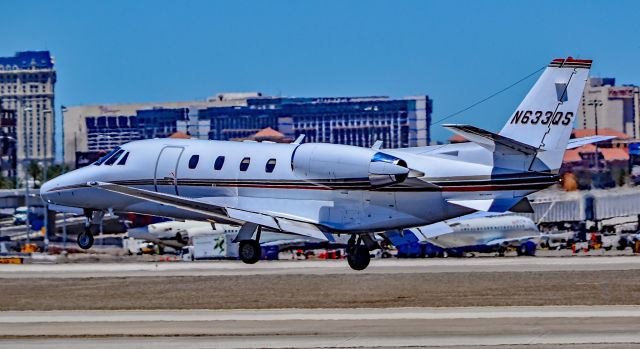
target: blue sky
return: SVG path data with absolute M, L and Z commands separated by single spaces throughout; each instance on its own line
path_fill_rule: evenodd
M 58 76 L 56 103 L 66 105 L 201 99 L 222 91 L 260 91 L 267 94 L 294 96 L 332 96 L 387 95 L 394 97 L 427 94 L 434 100 L 434 120 L 461 109 L 505 87 L 545 65 L 552 58 L 567 56 L 595 59 L 591 75 L 615 77 L 619 83 L 640 84 L 640 1 L 248 1 L 8 1 L 2 3 L 3 16 L 0 22 L 0 57 L 22 50 L 50 50 L 55 57 Z M 498 130 L 536 79 L 530 78 L 509 91 L 447 121 L 472 124 L 492 130 Z M 450 134 L 436 125 L 433 136 L 444 141 Z

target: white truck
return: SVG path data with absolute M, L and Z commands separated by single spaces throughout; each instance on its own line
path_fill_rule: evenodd
M 182 256 L 182 260 L 188 261 L 206 259 L 234 259 L 238 258 L 238 244 L 232 242 L 235 236 L 235 233 L 221 233 L 217 234 L 206 234 L 193 236 L 191 239 L 191 245 L 183 247 L 181 254 Z

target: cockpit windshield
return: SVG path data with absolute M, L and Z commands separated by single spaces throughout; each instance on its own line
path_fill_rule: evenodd
M 116 147 L 108 153 L 99 159 L 95 162 L 94 161 L 94 165 L 98 166 L 102 164 L 106 161 L 117 152 L 120 150 L 120 147 Z

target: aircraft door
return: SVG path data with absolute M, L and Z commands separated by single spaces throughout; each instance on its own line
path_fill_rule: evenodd
M 156 192 L 166 193 L 174 195 L 178 195 L 177 180 L 178 163 L 184 149 L 183 147 L 166 146 L 162 149 L 159 155 L 156 163 L 154 183 Z

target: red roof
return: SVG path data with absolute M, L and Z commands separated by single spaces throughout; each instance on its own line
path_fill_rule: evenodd
M 598 147 L 597 150 L 603 157 L 605 161 L 629 161 L 628 148 L 608 148 Z M 580 157 L 580 153 L 594 153 L 596 150 L 596 146 L 592 144 L 588 144 L 583 146 L 582 146 L 575 149 L 567 150 L 564 155 L 563 162 L 569 162 L 580 161 L 576 156 Z
M 598 135 L 607 136 L 614 136 L 619 139 L 627 139 L 632 138 L 624 133 L 608 128 L 598 129 Z M 594 129 L 573 129 L 572 135 L 576 138 L 580 138 L 585 137 L 597 135 L 596 134 Z
M 275 130 L 270 127 L 268 127 L 261 130 L 252 136 L 250 137 L 258 139 L 263 138 L 282 138 L 286 136 L 280 132 Z
M 629 160 L 629 156 L 627 152 L 623 149 L 619 148 L 599 148 L 600 153 L 602 154 L 605 161 L 627 161 Z
M 595 152 L 596 148 L 596 146 L 592 144 L 587 144 L 574 149 L 578 151 L 578 153 L 580 153 Z
M 168 138 L 188 139 L 192 138 L 187 134 L 183 132 L 178 131 L 170 135 Z

